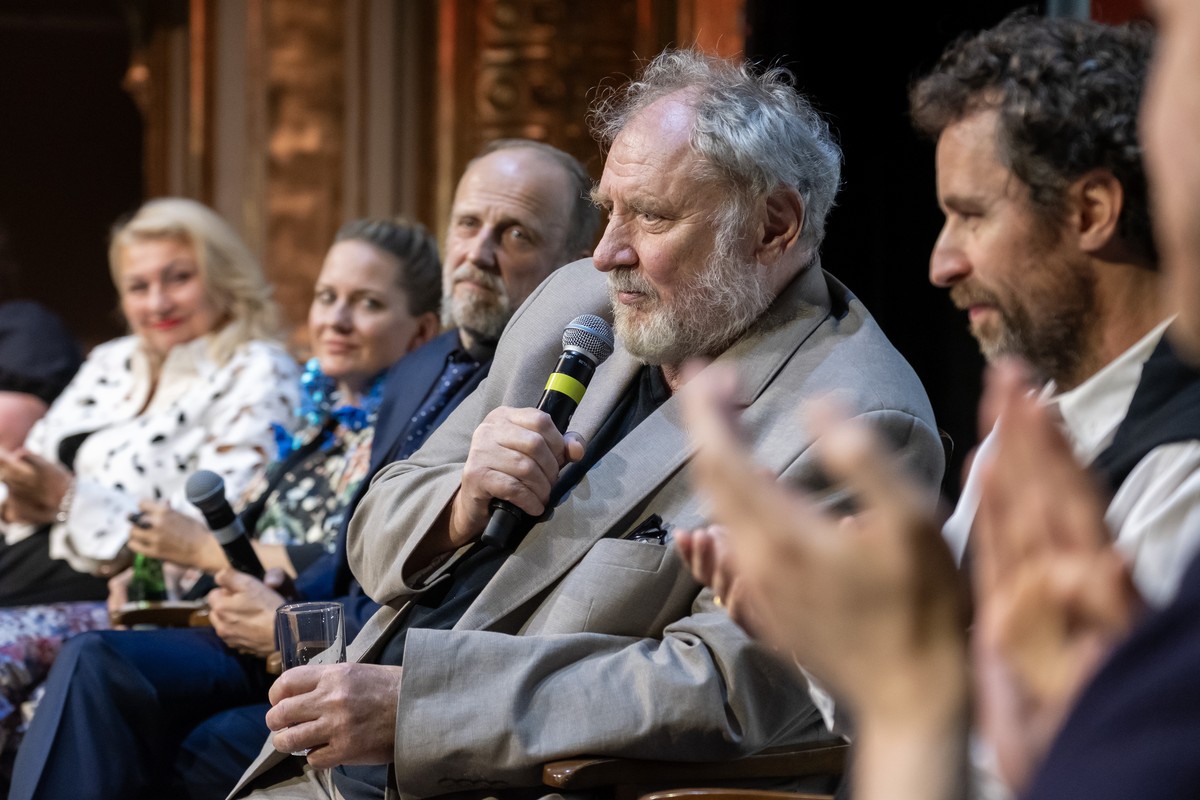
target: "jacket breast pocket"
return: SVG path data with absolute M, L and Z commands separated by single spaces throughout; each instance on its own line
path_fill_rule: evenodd
M 601 539 L 542 603 L 522 630 L 528 634 L 580 633 L 586 632 L 643 637 L 659 637 L 667 624 L 690 613 L 691 604 L 699 589 L 670 545 L 619 539 Z

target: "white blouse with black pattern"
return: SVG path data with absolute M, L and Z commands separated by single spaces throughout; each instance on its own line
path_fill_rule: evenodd
M 129 536 L 129 517 L 142 499 L 165 500 L 177 511 L 200 518 L 184 493 L 186 479 L 197 469 L 210 469 L 224 478 L 227 497 L 235 503 L 251 480 L 272 459 L 276 447 L 271 422 L 290 419 L 298 402 L 298 364 L 280 344 L 256 340 L 240 346 L 223 366 L 209 356 L 215 333 L 172 348 L 163 364 L 155 393 L 146 407 L 150 386 L 150 364 L 136 336 L 123 337 L 95 347 L 73 380 L 28 435 L 25 448 L 51 460 L 60 461 L 60 445 L 79 434 L 87 434 L 74 459 L 75 491 L 65 522 L 50 526 L 50 556 L 67 560 L 76 570 L 94 572 L 100 563 L 116 557 Z M 11 545 L 33 534 L 38 526 L 0 523 L 6 541 Z

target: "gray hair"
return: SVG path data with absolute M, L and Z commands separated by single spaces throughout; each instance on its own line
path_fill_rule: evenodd
M 755 203 L 783 186 L 797 190 L 805 206 L 801 241 L 813 259 L 825 234 L 825 223 L 840 185 L 842 153 L 830 131 L 827 121 L 793 85 L 793 74 L 779 66 L 761 70 L 752 64 L 721 59 L 690 49 L 664 51 L 646 66 L 639 79 L 601 96 L 588 116 L 593 135 L 607 149 L 632 118 L 663 97 L 683 91 L 697 118 L 690 138 L 691 147 L 704 159 L 712 179 L 731 190 L 731 207 L 716 214 L 716 223 L 726 231 L 744 226 Z

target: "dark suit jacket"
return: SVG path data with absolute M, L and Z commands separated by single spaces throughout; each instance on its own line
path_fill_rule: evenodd
M 405 446 L 413 418 L 440 378 L 448 355 L 461 345 L 457 330 L 449 330 L 402 358 L 390 369 L 386 379 L 372 443 L 370 469 L 351 502 L 343 522 L 334 551 L 323 556 L 299 573 L 295 581 L 299 599 L 336 599 L 344 604 L 346 611 L 347 637 L 352 639 L 379 606 L 367 597 L 349 569 L 346 546 L 346 537 L 350 519 L 376 473 L 384 466 L 407 457 L 424 443 L 424 437 Z M 439 413 L 429 431 L 433 431 L 486 376 L 491 364 L 489 359 L 472 375 Z

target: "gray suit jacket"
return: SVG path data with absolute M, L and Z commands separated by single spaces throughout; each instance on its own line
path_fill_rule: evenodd
M 675 527 L 704 523 L 705 505 L 689 482 L 688 461 L 693 451 L 674 396 L 612 448 L 508 558 L 453 630 L 411 630 L 406 644 L 395 748 L 396 787 L 403 796 L 426 796 L 465 789 L 537 786 L 543 761 L 584 753 L 684 760 L 724 759 L 815 736 L 823 726 L 797 673 L 744 634 L 694 581 L 671 547 L 620 538 L 653 512 Z M 875 424 L 902 452 L 934 501 L 945 464 L 928 398 L 914 373 L 855 297 L 817 265 L 793 280 L 764 316 L 718 360 L 735 364 L 741 377 L 742 420 L 757 461 L 780 476 L 832 495 L 815 467 L 796 411 L 805 400 L 836 391 L 853 411 Z M 380 471 L 352 519 L 349 541 L 350 564 L 368 594 L 385 605 L 352 644 L 350 658 L 371 661 L 412 595 L 427 587 L 405 585 L 406 561 L 456 492 L 473 431 L 494 406 L 535 406 L 561 348 L 561 331 L 577 314 L 594 313 L 611 318 L 604 277 L 586 259 L 556 271 L 515 314 L 500 343 L 490 375 L 411 458 Z M 590 439 L 641 366 L 620 345 L 597 371 L 569 427 Z M 243 781 L 284 758 L 266 749 Z

